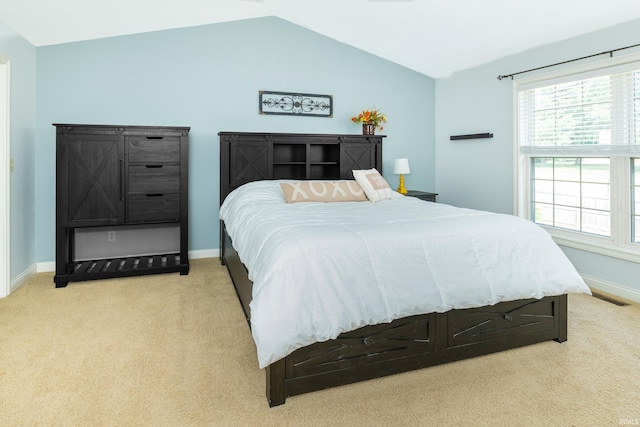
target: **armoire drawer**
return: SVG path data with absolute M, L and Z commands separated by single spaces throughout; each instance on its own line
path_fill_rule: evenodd
M 130 193 L 151 193 L 156 192 L 171 193 L 179 191 L 180 183 L 180 168 L 178 164 L 150 164 L 146 165 L 129 165 L 128 174 L 129 179 L 128 186 Z
M 177 193 L 149 193 L 147 194 L 130 194 L 127 199 L 128 203 L 127 210 L 127 222 L 133 222 L 158 221 L 165 221 L 178 220 L 180 212 L 180 195 Z
M 131 163 L 177 162 L 180 160 L 180 141 L 179 137 L 168 136 L 162 137 L 127 136 L 128 162 Z

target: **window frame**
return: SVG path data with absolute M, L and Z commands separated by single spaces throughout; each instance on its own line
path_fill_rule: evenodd
M 537 157 L 610 157 L 611 221 L 611 237 L 605 237 L 539 224 L 543 228 L 547 230 L 557 244 L 624 260 L 640 263 L 640 242 L 632 242 L 632 218 L 631 193 L 632 189 L 631 170 L 631 162 L 633 158 L 640 158 L 640 144 L 619 149 L 615 146 L 594 148 L 582 146 L 542 147 L 523 149 L 520 144 L 520 127 L 519 92 L 525 88 L 540 87 L 557 83 L 561 81 L 570 81 L 602 74 L 615 74 L 620 69 L 640 67 L 640 52 L 613 58 L 592 61 L 588 63 L 560 69 L 550 72 L 540 72 L 529 77 L 515 78 L 513 82 L 514 132 L 514 212 L 519 216 L 532 221 L 531 212 L 531 159 Z

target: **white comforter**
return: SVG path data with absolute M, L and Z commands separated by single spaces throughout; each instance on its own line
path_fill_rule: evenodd
M 416 314 L 490 305 L 503 301 L 563 294 L 569 292 L 591 293 L 564 254 L 541 227 L 515 216 L 458 208 L 438 203 L 429 203 L 396 194 L 393 199 L 379 202 L 299 203 L 287 204 L 277 181 L 260 181 L 243 185 L 228 195 L 220 210 L 220 215 L 254 285 L 251 306 L 251 324 L 260 366 L 264 367 L 309 344 L 335 338 L 343 332 Z

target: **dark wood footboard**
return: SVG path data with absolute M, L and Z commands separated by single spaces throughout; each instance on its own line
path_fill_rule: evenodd
M 504 302 L 491 306 L 420 315 L 399 319 L 389 323 L 368 326 L 342 334 L 334 340 L 309 345 L 270 365 L 266 370 L 266 394 L 270 407 L 285 403 L 286 397 L 346 384 L 488 354 L 550 340 L 562 342 L 567 340 L 567 295 L 550 297 Z M 247 278 L 247 272 L 223 227 L 223 233 L 221 253 L 221 260 L 227 267 L 246 316 L 249 320 L 252 282 Z

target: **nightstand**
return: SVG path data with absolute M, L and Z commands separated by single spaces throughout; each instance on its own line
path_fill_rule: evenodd
M 437 193 L 426 192 L 414 190 L 408 190 L 405 196 L 415 197 L 425 201 L 434 202 L 436 202 L 436 196 L 439 194 Z

